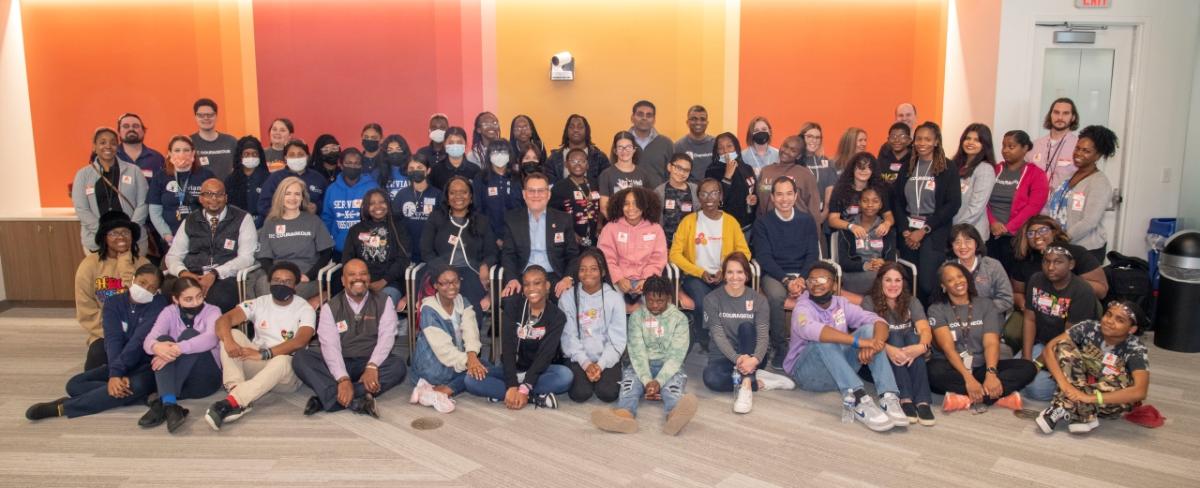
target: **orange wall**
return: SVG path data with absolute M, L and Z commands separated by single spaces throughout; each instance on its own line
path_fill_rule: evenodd
M 496 2 L 497 79 L 499 98 L 498 115 L 506 138 L 511 118 L 521 112 L 532 116 L 547 147 L 558 147 L 566 117 L 572 113 L 582 114 L 590 121 L 594 143 L 607 151 L 615 131 L 629 129 L 633 103 L 646 98 L 657 105 L 657 130 L 674 140 L 686 134 L 686 109 L 695 103 L 705 105 L 709 112 L 710 133 L 719 132 L 723 104 L 724 34 L 724 3 L 715 1 L 669 2 L 624 0 L 575 2 L 531 1 Z M 576 61 L 576 81 L 553 81 L 549 80 L 550 56 L 564 50 L 571 52 Z
M 163 2 L 154 6 L 153 14 L 131 15 L 129 6 L 115 2 L 89 4 L 86 8 L 54 2 L 21 1 L 30 100 L 42 206 L 51 207 L 71 207 L 67 187 L 77 169 L 86 163 L 94 130 L 99 126 L 116 126 L 116 117 L 126 111 L 140 114 L 148 127 L 146 144 L 161 151 L 171 135 L 195 132 L 191 103 L 204 95 L 219 101 L 222 114 L 244 114 L 246 102 L 241 89 L 240 44 L 215 41 L 230 34 L 228 27 L 237 25 L 238 10 L 201 2 Z M 248 131 L 243 118 L 223 116 L 217 128 L 238 134 Z M 132 37 L 121 33 L 138 33 Z
M 742 1 L 741 26 L 738 135 L 743 137 L 749 120 L 758 115 L 767 116 L 774 128 L 773 146 L 783 141 L 779 135 L 797 133 L 804 121 L 817 121 L 824 129 L 824 152 L 832 157 L 844 129 L 855 125 L 868 131 L 868 147 L 874 152 L 886 138 L 886 131 L 894 120 L 893 108 L 902 101 L 915 102 L 920 120 L 941 120 L 946 4 L 940 0 L 856 0 L 833 2 L 826 0 L 794 0 L 786 2 L 759 0 Z

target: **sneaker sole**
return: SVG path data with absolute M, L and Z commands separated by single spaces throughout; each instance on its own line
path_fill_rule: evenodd
M 252 411 L 252 407 L 246 407 L 239 413 L 232 414 L 228 416 L 224 419 L 224 423 L 231 423 L 241 418 Z
M 877 432 L 885 432 L 890 430 L 894 427 L 893 423 L 882 424 L 878 424 L 874 425 L 862 419 L 858 419 L 858 421 L 867 427 L 871 430 Z M 854 417 L 857 419 L 857 415 Z
M 936 420 L 932 419 L 928 420 L 922 419 L 918 419 L 918 424 L 919 422 L 922 426 L 931 427 L 935 425 L 936 425 Z
M 215 431 L 220 431 L 221 426 L 218 424 L 214 414 L 211 409 L 206 411 L 204 418 L 207 424 Z
M 698 410 L 698 400 L 696 396 L 692 394 L 685 394 L 676 404 L 663 427 L 663 433 L 672 436 L 677 435 L 690 421 L 694 417 Z
M 591 417 L 591 421 L 594 426 L 602 431 L 615 433 L 630 434 L 637 432 L 638 426 L 635 419 L 622 417 L 615 414 L 610 409 L 597 409 L 592 412 Z
M 1035 421 L 1039 428 L 1042 433 L 1047 435 L 1052 434 L 1054 430 L 1053 426 L 1047 424 L 1042 416 L 1039 416 Z

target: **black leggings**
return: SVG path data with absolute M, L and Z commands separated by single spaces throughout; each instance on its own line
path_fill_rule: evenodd
M 622 377 L 622 367 L 620 363 L 603 370 L 598 381 L 594 383 L 589 380 L 586 373 L 579 364 L 572 361 L 568 365 L 574 376 L 568 396 L 575 402 L 585 402 L 594 395 L 603 402 L 610 403 L 618 399 L 620 391 L 620 381 Z
M 947 240 L 951 226 L 946 225 L 935 229 L 923 238 L 917 250 L 909 249 L 902 237 L 898 239 L 901 257 L 914 263 L 917 267 L 918 298 L 923 303 L 929 303 L 928 299 L 932 291 L 940 285 L 936 270 L 947 260 Z
M 1020 390 L 1033 381 L 1037 373 L 1037 369 L 1033 362 L 1022 359 L 1001 360 L 997 363 L 998 377 L 1002 385 L 1003 391 L 1001 397 Z M 931 391 L 942 395 L 948 392 L 966 394 L 966 384 L 961 374 L 951 366 L 950 362 L 944 358 L 934 358 L 927 363 Z M 972 369 L 972 376 L 981 383 L 985 380 L 986 369 L 983 365 Z M 984 403 L 990 405 L 1000 398 L 985 397 Z

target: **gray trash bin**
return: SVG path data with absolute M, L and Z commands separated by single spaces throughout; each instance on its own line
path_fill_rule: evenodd
M 1160 281 L 1154 330 L 1154 345 L 1168 350 L 1180 352 L 1200 352 L 1200 231 L 1184 230 L 1168 238 L 1159 260 Z

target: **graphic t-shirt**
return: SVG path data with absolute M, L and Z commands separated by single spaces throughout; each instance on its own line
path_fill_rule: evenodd
M 268 348 L 273 347 L 293 338 L 301 327 L 307 327 L 315 331 L 315 312 L 305 299 L 298 297 L 293 297 L 290 303 L 282 306 L 275 303 L 271 295 L 265 295 L 254 299 L 242 302 L 239 306 L 246 316 L 248 322 L 253 325 L 254 331 L 253 343 L 260 348 Z
M 694 239 L 696 247 L 697 265 L 711 273 L 718 273 L 721 263 L 721 255 L 723 239 L 723 216 L 715 220 L 707 218 L 703 213 L 697 213 L 697 233 Z
M 1035 343 L 1044 344 L 1065 331 L 1070 326 L 1081 321 L 1098 319 L 1098 302 L 1089 284 L 1080 277 L 1073 275 L 1068 285 L 1063 289 L 1058 289 L 1040 272 L 1033 276 L 1027 284 L 1025 294 L 1026 308 L 1033 311 L 1035 315 L 1036 331 Z
M 300 212 L 299 216 L 293 220 L 275 219 L 268 219 L 259 230 L 259 246 L 256 257 L 282 261 L 288 261 L 297 265 L 302 273 L 306 273 L 315 265 L 319 252 L 333 247 L 332 237 L 320 218 L 307 212 Z
M 1104 341 L 1101 331 L 1101 323 L 1097 320 L 1088 320 L 1077 324 L 1068 329 L 1068 336 L 1081 352 L 1085 362 L 1094 362 L 1086 365 L 1090 371 L 1099 371 L 1101 375 L 1106 376 L 1122 374 L 1130 374 L 1136 370 L 1149 370 L 1148 351 L 1137 336 L 1131 335 L 1115 346 L 1110 346 Z

